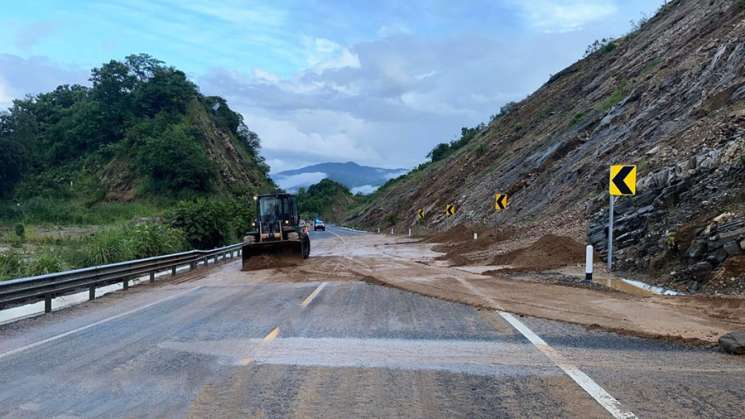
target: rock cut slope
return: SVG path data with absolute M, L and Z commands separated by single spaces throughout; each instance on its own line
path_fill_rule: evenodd
M 652 268 L 663 270 L 671 264 L 692 265 L 684 254 L 695 231 L 689 232 L 692 223 L 707 223 L 724 206 L 731 209 L 734 219 L 745 216 L 742 191 L 745 135 L 745 7 L 733 0 L 676 0 L 665 5 L 637 31 L 614 41 L 555 75 L 538 90 L 492 121 L 469 144 L 442 161 L 430 163 L 383 187 L 369 204 L 356 210 L 349 220 L 360 225 L 381 226 L 389 213 L 396 213 L 402 224 L 413 225 L 418 207 L 427 209 L 427 225 L 440 231 L 446 227 L 443 206 L 453 201 L 460 209 L 454 220 L 458 224 L 477 223 L 520 226 L 541 234 L 558 230 L 571 231 L 575 239 L 584 241 L 589 228 L 590 240 L 600 245 L 608 232 L 602 227 L 608 200 L 608 165 L 621 162 L 639 165 L 638 197 L 622 200 L 620 217 L 637 213 L 630 236 L 619 230 L 621 266 L 641 270 Z M 493 208 L 496 191 L 511 195 L 511 209 L 496 215 Z M 724 262 L 720 254 L 710 269 Z M 740 252 L 732 247 L 730 257 Z

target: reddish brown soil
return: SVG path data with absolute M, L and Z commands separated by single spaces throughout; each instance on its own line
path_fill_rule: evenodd
M 585 254 L 584 246 L 578 243 L 570 238 L 548 234 L 526 248 L 519 249 L 502 255 L 498 255 L 492 259 L 491 264 L 496 265 L 511 265 L 515 270 L 528 271 L 542 271 L 584 262 Z
M 272 269 L 290 267 L 296 266 L 302 263 L 302 258 L 291 256 L 277 256 L 262 255 L 250 257 L 243 266 L 243 271 L 249 271 L 267 269 Z

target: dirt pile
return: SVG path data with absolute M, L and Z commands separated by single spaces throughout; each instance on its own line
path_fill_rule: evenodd
M 257 256 L 254 256 L 248 259 L 243 265 L 243 271 L 251 271 L 269 269 L 274 269 L 292 267 L 300 265 L 303 261 L 303 258 L 292 256 L 270 255 L 261 255 Z
M 489 248 L 495 244 L 507 241 L 515 237 L 517 233 L 517 229 L 510 227 L 491 228 L 481 225 L 467 227 L 457 226 L 445 232 L 440 232 L 429 235 L 423 242 L 430 243 L 436 243 L 432 250 L 445 254 L 436 259 L 441 260 L 447 260 L 457 266 L 482 263 L 488 260 Z M 475 232 L 478 239 L 473 239 Z
M 513 270 L 530 271 L 543 271 L 579 263 L 583 263 L 585 259 L 585 247 L 570 238 L 549 234 L 527 247 L 494 257 L 490 264 L 495 265 L 507 265 L 511 266 Z

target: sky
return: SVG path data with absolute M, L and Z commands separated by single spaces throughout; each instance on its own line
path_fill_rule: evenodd
M 262 138 L 262 153 L 275 172 L 327 161 L 348 161 L 388 168 L 410 168 L 422 162 L 434 145 L 455 139 L 462 127 L 485 122 L 507 102 L 524 98 L 560 70 L 582 57 L 587 45 L 596 39 L 623 35 L 631 29 L 631 21 L 654 14 L 664 0 L 503 0 L 429 1 L 412 0 L 346 1 L 154 0 L 37 0 L 4 4 L 0 20 L 0 110 L 9 107 L 13 99 L 50 90 L 60 84 L 87 84 L 91 67 L 135 53 L 147 53 L 186 72 L 204 94 L 224 96 L 232 108 L 243 114 L 246 125 Z

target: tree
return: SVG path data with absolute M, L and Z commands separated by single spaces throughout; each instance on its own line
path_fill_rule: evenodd
M 10 139 L 0 137 L 0 196 L 6 196 L 21 178 L 26 164 L 26 155 L 24 147 L 20 144 Z
M 451 151 L 450 144 L 446 143 L 440 143 L 431 150 L 427 157 L 431 158 L 432 162 L 438 161 L 443 159 L 449 155 Z
M 147 138 L 139 156 L 139 163 L 144 172 L 148 174 L 151 180 L 151 185 L 155 190 L 177 192 L 186 191 L 205 192 L 211 189 L 213 179 L 215 175 L 214 165 L 206 156 L 203 148 L 185 123 L 172 126 L 159 136 Z
M 140 54 L 136 54 L 130 55 L 125 58 L 125 63 L 129 70 L 140 82 L 144 82 L 152 78 L 158 70 L 162 68 L 164 64 L 164 62 L 153 57 L 147 54 L 142 53 Z
M 188 80 L 184 73 L 173 68 L 156 67 L 152 71 L 152 76 L 146 81 L 138 84 L 133 93 L 133 102 L 136 106 L 139 114 L 152 117 L 161 112 L 165 112 L 173 114 L 184 114 L 189 102 L 197 96 L 196 86 Z

